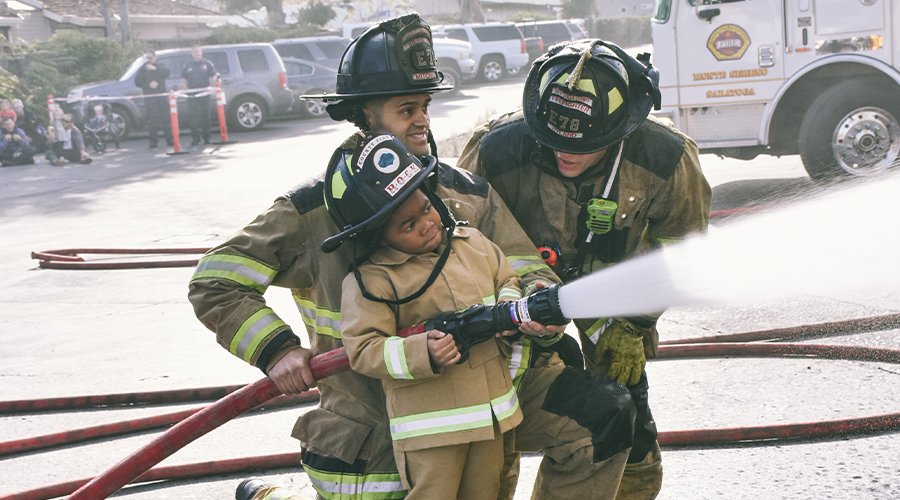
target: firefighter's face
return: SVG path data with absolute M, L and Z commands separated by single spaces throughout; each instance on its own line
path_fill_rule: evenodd
M 431 100 L 430 94 L 415 94 L 417 95 L 396 96 L 385 99 L 371 100 L 364 106 L 364 113 L 371 130 L 383 130 L 392 134 L 398 138 L 412 154 L 419 156 L 430 154 L 430 150 L 427 139 L 430 122 L 428 111 Z
M 606 149 L 586 154 L 579 154 L 565 153 L 557 151 L 554 152 L 558 170 L 561 175 L 568 178 L 574 178 L 579 176 L 589 168 L 597 164 L 606 155 Z
M 442 241 L 444 236 L 440 216 L 431 203 L 429 199 L 421 189 L 417 189 L 392 213 L 382 233 L 382 239 L 385 244 L 407 253 L 414 254 L 422 254 L 435 251 Z

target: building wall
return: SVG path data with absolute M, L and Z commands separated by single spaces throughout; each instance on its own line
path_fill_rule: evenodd
M 52 34 L 49 22 L 40 12 L 36 11 L 30 12 L 19 12 L 23 19 L 16 28 L 12 29 L 10 35 L 13 40 L 23 40 L 29 43 L 48 40 Z
M 597 17 L 633 17 L 648 16 L 653 13 L 654 0 L 595 0 L 594 3 Z

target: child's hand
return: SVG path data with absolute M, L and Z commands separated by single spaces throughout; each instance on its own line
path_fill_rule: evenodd
M 460 360 L 461 356 L 451 335 L 437 330 L 431 330 L 427 332 L 427 348 L 431 359 L 434 365 L 442 367 L 451 366 Z

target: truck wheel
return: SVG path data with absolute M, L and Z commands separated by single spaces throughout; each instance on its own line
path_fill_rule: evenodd
M 443 78 L 441 84 L 444 85 L 448 85 L 453 87 L 453 89 L 439 93 L 438 95 L 449 96 L 457 93 L 462 83 L 462 79 L 458 71 L 451 67 L 447 66 L 441 66 L 437 69 L 442 72 Z
M 267 119 L 265 106 L 260 99 L 254 96 L 240 96 L 231 107 L 229 125 L 240 131 L 251 131 L 261 129 Z
M 500 80 L 505 74 L 505 66 L 502 60 L 496 56 L 488 56 L 482 63 L 480 73 L 483 79 L 488 82 L 495 82 Z
M 900 151 L 900 102 L 894 89 L 879 83 L 873 84 L 868 80 L 852 79 L 837 84 L 825 91 L 814 100 L 802 121 L 799 136 L 799 148 L 803 165 L 813 180 L 824 181 L 843 176 L 861 176 L 874 175 L 889 169 L 897 159 Z

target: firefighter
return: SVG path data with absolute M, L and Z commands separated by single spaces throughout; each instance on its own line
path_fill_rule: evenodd
M 325 239 L 341 230 L 332 220 L 323 201 L 324 181 L 321 175 L 289 191 L 241 231 L 203 256 L 189 284 L 189 298 L 200 321 L 215 333 L 222 347 L 266 373 L 283 393 L 294 394 L 318 385 L 321 397 L 319 407 L 300 416 L 291 434 L 301 442 L 303 467 L 320 498 L 403 498 L 406 494 L 395 464 L 381 382 L 352 372 L 344 372 L 319 381 L 314 380 L 308 364 L 311 355 L 341 347 L 341 284 L 354 257 L 349 244 L 325 254 L 319 246 Z M 562 328 L 525 324 L 522 329 L 551 334 L 540 344 L 523 341 L 511 361 L 536 358 L 544 365 L 539 370 L 517 371 L 520 405 L 532 432 L 515 440 L 527 449 L 543 449 L 545 456 L 535 489 L 536 498 L 611 497 L 618 485 L 627 453 L 632 428 L 634 405 L 630 398 L 612 400 L 585 396 L 603 391 L 611 381 L 567 370 L 554 353 L 542 349 L 563 339 Z M 334 95 L 317 96 L 331 103 L 326 107 L 333 120 L 349 120 L 364 130 L 384 130 L 398 137 L 412 154 L 438 156 L 429 129 L 428 107 L 433 93 L 448 90 L 435 66 L 429 27 L 415 13 L 382 22 L 359 36 L 345 49 Z M 484 180 L 439 162 L 428 182 L 458 220 L 470 222 L 503 250 L 512 269 L 522 277 L 526 288 L 558 282 L 498 196 Z M 297 334 L 266 303 L 262 294 L 272 285 L 290 288 L 305 324 L 311 346 L 303 347 Z M 236 495 L 240 498 L 284 497 L 287 493 L 255 479 L 242 482 Z M 621 412 L 620 424 L 612 436 L 590 426 L 597 413 Z M 569 398 L 572 386 L 597 388 Z M 341 147 L 352 149 L 362 133 L 351 136 Z M 612 441 L 627 433 L 623 441 L 607 446 L 593 446 Z
M 645 56 L 635 59 L 614 44 L 595 38 L 556 45 L 534 63 L 526 79 L 522 109 L 501 116 L 477 128 L 461 154 L 458 165 L 485 178 L 503 198 L 513 215 L 564 282 L 707 229 L 711 190 L 700 169 L 697 145 L 686 135 L 649 117 L 650 106 L 659 104 L 658 75 Z M 576 320 L 586 365 L 593 373 L 608 374 L 628 386 L 637 405 L 636 433 L 617 499 L 655 498 L 661 488 L 662 468 L 655 424 L 648 403 L 645 361 L 655 356 L 658 344 L 656 323 L 660 313 L 641 317 Z M 616 294 L 615 290 L 598 291 L 598 301 L 604 293 Z

